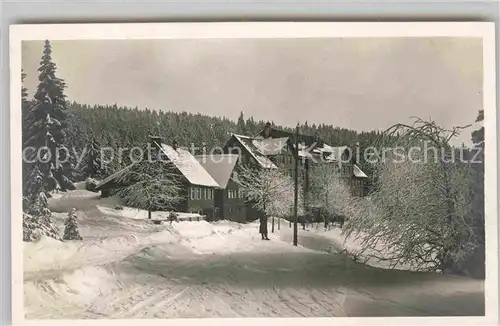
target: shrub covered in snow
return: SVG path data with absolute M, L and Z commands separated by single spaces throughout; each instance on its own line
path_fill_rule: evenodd
M 478 240 L 474 231 L 474 222 L 471 215 L 472 200 L 471 191 L 471 169 L 469 165 L 454 159 L 455 154 L 449 141 L 459 134 L 460 126 L 448 131 L 431 121 L 425 121 L 417 117 L 413 125 L 396 125 L 385 131 L 388 136 L 400 135 L 394 138 L 385 137 L 380 140 L 379 148 L 402 148 L 409 151 L 407 156 L 391 153 L 374 165 L 377 175 L 375 191 L 371 194 L 371 200 L 366 202 L 373 207 L 371 215 L 366 214 L 350 221 L 346 234 L 362 239 L 362 252 L 370 259 L 387 262 L 394 268 L 401 264 L 414 270 L 458 274 L 464 273 L 463 262 L 469 258 L 477 246 Z M 426 148 L 441 149 L 440 153 L 426 150 Z M 420 149 L 414 152 L 410 149 Z M 377 250 L 382 247 L 386 249 Z
M 73 209 L 68 213 L 68 217 L 65 222 L 65 228 L 64 233 L 63 240 L 83 240 L 83 239 L 80 235 L 78 227 L 78 224 L 76 220 L 77 217 L 75 213 L 76 211 L 77 210 Z
M 60 238 L 58 229 L 51 219 L 51 213 L 39 196 L 34 199 L 24 199 L 23 226 L 23 241 L 35 241 L 39 240 L 41 236 L 47 236 L 59 240 Z
M 173 221 L 177 222 L 178 220 L 179 214 L 175 213 L 176 212 L 171 212 L 169 215 L 169 220 L 171 225 Z
M 96 192 L 96 188 L 98 184 L 98 181 L 96 179 L 92 178 L 87 178 L 85 182 L 85 190 L 92 191 L 92 192 Z

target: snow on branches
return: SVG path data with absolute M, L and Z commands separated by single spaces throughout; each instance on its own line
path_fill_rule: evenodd
M 56 225 L 51 219 L 51 212 L 46 206 L 46 198 L 44 193 L 40 193 L 39 196 L 31 198 L 23 198 L 23 241 L 37 241 L 43 236 L 47 236 L 55 239 L 60 240 L 59 231 Z
M 65 221 L 65 227 L 64 231 L 63 240 L 83 240 L 79 232 L 78 224 L 77 220 L 76 211 L 74 208 L 68 213 L 68 217 Z
M 329 215 L 332 216 L 343 215 L 349 217 L 357 213 L 354 209 L 356 198 L 352 196 L 349 188 L 343 180 L 338 170 L 334 164 L 320 164 L 322 165 L 315 166 L 311 174 L 311 187 L 309 203 L 311 206 L 320 207 Z
M 446 130 L 431 122 L 416 119 L 413 125 L 395 125 L 386 131 L 386 135 L 400 135 L 391 143 L 383 144 L 383 148 L 399 149 L 397 153 L 392 152 L 378 163 L 377 168 L 379 176 L 375 191 L 370 195 L 372 203 L 376 208 L 376 214 L 362 215 L 352 221 L 348 227 L 347 233 L 362 239 L 362 253 L 368 259 L 375 259 L 389 262 L 391 267 L 406 266 L 414 270 L 437 271 L 444 273 L 460 273 L 461 264 L 477 245 L 471 225 L 470 212 L 471 197 L 470 190 L 470 165 L 456 158 L 451 159 L 457 152 L 449 143 L 462 127 Z
M 263 212 L 268 216 L 284 217 L 291 214 L 294 203 L 294 187 L 293 180 L 278 169 L 256 169 L 248 167 L 242 167 L 237 179 L 241 182 L 241 188 L 247 199 L 253 203 L 254 207 Z M 300 211 L 302 207 L 301 203 L 302 199 L 299 195 L 299 203 L 298 207 Z
M 180 177 L 174 170 L 171 162 L 159 160 L 157 161 L 145 161 L 132 165 L 119 179 L 119 183 L 124 186 L 117 193 L 122 199 L 125 205 L 145 209 L 149 211 L 160 210 L 168 210 L 173 208 L 182 200 L 181 196 Z

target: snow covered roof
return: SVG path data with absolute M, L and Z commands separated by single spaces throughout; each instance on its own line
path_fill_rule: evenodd
M 318 146 L 311 151 L 316 154 L 321 154 L 326 155 L 326 159 L 330 161 L 340 161 L 342 157 L 342 154 L 348 150 L 348 146 L 340 146 L 334 147 L 327 144 L 322 144 L 322 146 Z
M 252 143 L 259 152 L 264 155 L 277 155 L 287 148 L 286 147 L 289 137 L 284 137 L 280 138 L 270 138 L 252 139 Z
M 362 178 L 367 178 L 368 176 L 355 164 L 353 164 L 353 173 L 355 177 Z
M 264 168 L 277 168 L 277 166 L 268 158 L 263 154 L 258 149 L 253 142 L 255 139 L 247 136 L 237 135 L 238 134 L 233 134 L 233 135 L 238 142 L 252 155 L 260 166 Z
M 239 156 L 236 154 L 211 154 L 209 155 L 199 155 L 195 156 L 195 157 L 203 168 L 212 176 L 215 181 L 219 184 L 220 188 L 225 189 L 232 175 L 235 166 L 238 160 Z
M 326 158 L 334 161 L 339 161 L 342 159 L 342 155 L 347 151 L 349 150 L 347 146 L 341 146 L 337 147 L 331 147 L 329 152 L 330 154 Z
M 220 186 L 212 177 L 202 166 L 198 161 L 188 150 L 181 148 L 174 149 L 174 148 L 166 144 L 161 144 L 161 150 L 167 157 L 183 175 L 191 184 L 196 185 L 219 188 Z
M 118 171 L 104 179 L 96 186 L 95 190 L 101 190 L 102 187 L 112 181 L 119 178 L 120 177 L 135 164 L 132 164 Z

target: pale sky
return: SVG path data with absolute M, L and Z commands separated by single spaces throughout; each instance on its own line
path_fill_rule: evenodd
M 430 117 L 444 127 L 472 124 L 482 106 L 482 44 L 480 39 L 468 38 L 369 38 L 353 39 L 332 38 L 328 39 L 224 39 L 202 40 L 117 40 L 95 41 L 52 41 L 53 58 L 58 68 L 57 75 L 68 83 L 66 93 L 69 100 L 85 104 L 114 104 L 169 111 L 185 111 L 225 117 L 236 120 L 240 112 L 259 120 L 271 120 L 278 124 L 293 126 L 298 122 L 321 123 L 363 131 L 386 128 L 395 123 L 408 122 L 411 116 Z M 25 84 L 32 94 L 36 88 L 38 67 L 43 48 L 43 41 L 23 42 L 23 70 L 28 74 Z M 470 129 L 464 132 L 456 143 L 470 143 Z

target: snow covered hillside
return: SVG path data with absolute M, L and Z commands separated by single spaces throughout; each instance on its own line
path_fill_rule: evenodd
M 111 199 L 99 200 L 98 195 L 80 189 L 49 199 L 54 218 L 61 228 L 68 208 L 76 207 L 83 241 L 58 241 L 45 237 L 37 242 L 24 244 L 24 274 L 25 312 L 27 318 L 149 318 L 202 317 L 381 316 L 470 315 L 484 315 L 483 281 L 459 277 L 375 268 L 355 262 L 345 256 L 336 253 L 342 244 L 337 236 L 299 229 L 299 247 L 291 245 L 291 230 L 287 223 L 281 223 L 281 229 L 270 235 L 271 241 L 261 241 L 257 223 L 241 224 L 225 221 L 213 223 L 202 221 L 186 221 L 156 225 L 144 219 L 144 212 L 127 208 L 115 209 L 118 201 Z

